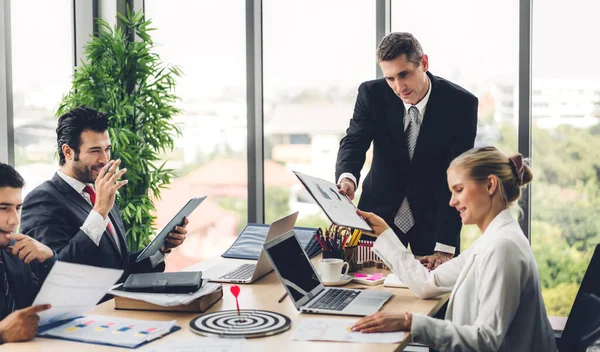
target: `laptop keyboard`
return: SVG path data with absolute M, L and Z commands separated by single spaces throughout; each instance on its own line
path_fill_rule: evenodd
M 219 278 L 221 279 L 232 280 L 244 280 L 251 279 L 255 269 L 255 264 L 244 264 L 239 267 L 227 273 L 221 277 Z
M 332 310 L 337 311 L 341 311 L 351 302 L 356 298 L 360 292 L 354 290 L 336 289 L 328 289 L 324 294 L 309 306 L 310 308 Z

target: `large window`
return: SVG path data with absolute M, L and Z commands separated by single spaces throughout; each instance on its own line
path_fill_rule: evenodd
M 474 146 L 493 145 L 509 155 L 517 151 L 517 120 L 518 16 L 519 4 L 517 0 L 503 1 L 483 0 L 463 0 L 455 1 L 433 0 L 414 1 L 394 0 L 392 4 L 392 31 L 410 32 L 419 40 L 425 53 L 429 56 L 430 73 L 445 78 L 463 87 L 478 97 L 479 101 L 477 135 Z M 464 250 L 481 234 L 475 225 L 463 227 L 461 235 L 461 246 Z
M 233 241 L 240 230 L 246 224 L 247 212 L 246 101 L 246 70 L 245 3 L 241 1 L 173 1 L 145 0 L 146 16 L 153 21 L 153 39 L 157 45 L 156 49 L 165 63 L 180 66 L 184 74 L 177 82 L 177 93 L 181 98 L 180 107 L 184 112 L 176 118 L 183 133 L 177 140 L 175 151 L 164 156 L 177 175 L 169 189 L 163 191 L 162 200 L 157 203 L 158 228 L 162 227 L 191 196 L 208 195 L 207 200 L 191 215 L 187 240 L 167 258 L 167 271 L 179 270 L 189 265 L 224 252 Z
M 300 210 L 298 225 L 313 226 L 325 226 L 327 222 L 320 209 L 296 179 L 291 170 L 299 171 L 334 182 L 336 157 L 340 140 L 344 135 L 352 114 L 358 87 L 364 81 L 375 78 L 375 1 L 352 0 L 320 1 L 264 0 L 263 5 L 265 158 L 265 219 L 267 223 L 288 214 L 292 210 Z
M 534 181 L 532 185 L 532 246 L 539 267 L 545 302 L 549 315 L 567 316 L 569 312 L 595 245 L 599 242 L 600 215 L 600 127 L 597 122 L 600 115 L 600 67 L 597 63 L 600 59 L 600 48 L 597 44 L 597 35 L 600 31 L 597 15 L 600 11 L 600 2 L 580 0 L 571 1 L 566 7 L 564 1 L 547 0 L 535 2 L 533 17 L 533 46 L 532 71 L 533 163 Z
M 51 177 L 58 167 L 58 162 L 56 158 L 56 119 L 54 115 L 63 94 L 67 93 L 70 89 L 73 70 L 73 42 L 72 0 L 47 1 L 43 0 L 20 0 L 11 2 L 11 29 L 13 92 L 14 126 L 15 143 L 14 148 L 16 167 L 26 181 L 24 194 Z
M 594 246 L 600 239 L 600 135 L 600 47 L 595 45 L 600 26 L 595 17 L 600 11 L 600 4 L 591 0 L 558 1 L 536 1 L 533 14 L 533 86 L 531 99 L 533 125 L 532 246 L 539 268 L 548 314 L 567 316 Z M 246 52 L 245 1 L 193 0 L 170 1 L 144 0 L 147 15 L 154 23 L 153 39 L 164 62 L 180 66 L 184 73 L 176 86 L 183 112 L 177 119 L 183 133 L 174 151 L 162 157 L 178 176 L 157 204 L 157 227 L 161 228 L 190 196 L 209 195 L 209 199 L 192 215 L 187 242 L 168 257 L 168 270 L 175 270 L 223 252 L 247 223 L 247 199 Z M 265 211 L 267 224 L 293 210 L 300 210 L 299 225 L 325 226 L 327 220 L 290 171 L 296 170 L 333 181 L 337 148 L 352 115 L 358 85 L 375 77 L 375 1 L 353 0 L 318 1 L 264 0 L 262 4 L 264 93 Z M 409 31 L 419 39 L 430 59 L 430 71 L 467 89 L 479 98 L 479 120 L 476 146 L 493 144 L 509 155 L 517 151 L 517 130 L 526 128 L 517 124 L 519 0 L 496 1 L 490 0 L 424 0 L 420 1 L 392 0 L 392 31 Z M 15 153 L 16 165 L 27 181 L 25 193 L 50 177 L 57 168 L 54 114 L 63 94 L 69 91 L 73 66 L 73 0 L 20 0 L 10 2 Z M 463 249 L 480 234 L 474 226 L 463 227 Z M 369 154 L 363 173 L 369 171 Z

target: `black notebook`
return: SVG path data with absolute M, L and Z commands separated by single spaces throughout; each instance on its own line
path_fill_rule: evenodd
M 193 272 L 184 272 L 154 273 L 130 274 L 123 286 L 123 291 L 154 293 L 190 293 L 198 291 L 202 286 L 202 272 L 197 271 Z

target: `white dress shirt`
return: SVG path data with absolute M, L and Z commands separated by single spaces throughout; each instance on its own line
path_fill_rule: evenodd
M 518 223 L 508 209 L 498 214 L 488 226 L 483 234 L 461 255 L 441 265 L 433 271 L 429 271 L 408 252 L 391 229 L 385 231 L 375 242 L 373 249 L 418 298 L 424 299 L 451 292 L 445 320 L 436 319 L 424 315 L 413 313 L 411 334 L 415 342 L 433 345 L 436 350 L 444 351 L 556 351 L 554 335 L 546 313 L 541 291 L 538 269 L 531 248 Z
M 414 106 L 418 109 L 419 113 L 419 125 L 422 125 L 428 101 L 429 100 L 432 88 L 431 81 L 429 81 L 429 88 L 425 96 Z M 454 254 L 455 252 L 455 247 L 443 244 L 438 242 L 435 247 L 434 251 L 437 251 Z M 404 112 L 404 116 L 403 123 L 405 132 L 409 124 L 410 120 L 407 116 L 408 116 L 408 110 L 414 105 L 408 104 L 403 102 L 405 108 Z M 354 175 L 348 172 L 343 172 L 338 179 L 338 185 L 342 180 L 343 178 L 347 178 L 353 181 L 356 190 L 357 181 Z
M 98 247 L 102 237 L 109 223 L 114 231 L 115 241 L 120 252 L 121 249 L 121 244 L 117 237 L 116 228 L 108 216 L 104 218 L 99 213 L 92 209 L 88 216 L 80 228 Z M 92 205 L 90 195 L 86 192 L 84 192 L 84 188 L 89 185 L 67 175 L 59 169 L 56 173 L 91 205 Z M 152 265 L 154 267 L 164 261 L 164 255 L 158 251 L 157 253 L 149 258 Z M 90 183 L 89 186 L 94 187 Z

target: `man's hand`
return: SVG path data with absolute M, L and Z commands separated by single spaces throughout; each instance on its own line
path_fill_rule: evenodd
M 10 314 L 0 322 L 0 339 L 4 342 L 18 342 L 31 340 L 37 333 L 38 325 L 40 317 L 36 314 L 52 307 L 48 304 L 45 305 L 38 305 L 19 310 L 17 310 Z
M 101 215 L 105 220 L 114 205 L 117 190 L 127 184 L 128 180 L 118 181 L 118 179 L 128 170 L 125 168 L 118 171 L 118 167 L 121 163 L 120 159 L 115 161 L 109 161 L 101 170 L 95 182 L 96 201 L 93 209 Z
M 420 262 L 430 270 L 433 270 L 443 263 L 452 259 L 454 255 L 450 253 L 440 252 L 435 252 L 434 254 L 427 256 L 421 257 Z
M 34 260 L 36 260 L 41 263 L 54 256 L 54 252 L 50 248 L 34 239 L 26 235 L 20 234 L 13 234 L 11 235 L 6 235 L 7 238 L 16 240 L 15 244 L 11 247 L 9 247 L 9 252 L 13 255 L 18 257 L 26 264 L 28 264 Z
M 357 209 L 357 214 L 365 219 L 371 226 L 374 232 L 372 234 L 368 233 L 370 235 L 377 237 L 386 230 L 390 228 L 384 220 L 380 217 L 373 213 L 369 212 L 362 211 Z
M 164 245 L 165 251 L 180 246 L 184 241 L 186 237 L 187 232 L 186 227 L 189 222 L 187 216 L 184 221 L 182 226 L 175 226 L 173 231 L 171 231 L 165 239 Z
M 355 185 L 353 181 L 348 178 L 343 178 L 339 184 L 337 185 L 339 189 L 339 193 L 347 196 L 350 200 L 354 200 L 355 190 Z
M 352 328 L 352 331 L 359 331 L 365 333 L 382 332 L 405 331 L 410 331 L 412 316 L 410 313 L 388 313 L 378 312 L 360 319 Z

